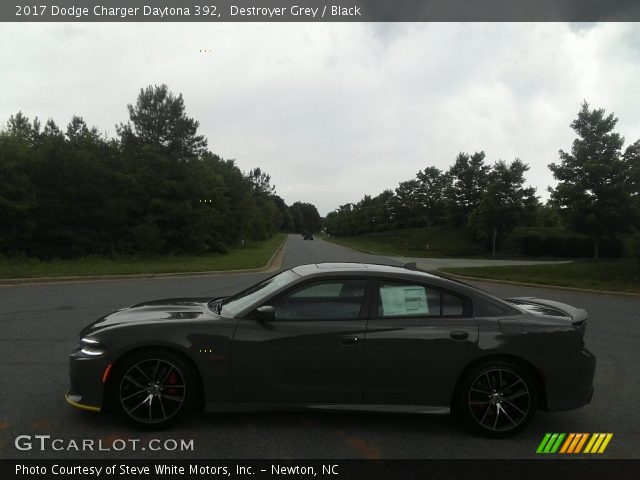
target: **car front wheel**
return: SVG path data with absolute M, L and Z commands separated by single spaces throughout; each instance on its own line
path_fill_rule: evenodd
M 194 387 L 193 374 L 183 360 L 175 355 L 158 351 L 148 351 L 135 354 L 125 359 L 119 367 L 114 379 L 113 388 L 114 399 L 120 413 L 131 423 L 138 427 L 145 428 L 164 428 L 177 420 L 189 410 L 194 396 Z
M 536 382 L 528 370 L 515 363 L 509 362 L 496 361 L 479 365 L 471 369 L 464 377 L 458 389 L 454 407 L 454 411 L 466 425 L 482 435 L 493 437 L 504 437 L 512 435 L 522 430 L 532 419 L 538 404 L 538 394 Z

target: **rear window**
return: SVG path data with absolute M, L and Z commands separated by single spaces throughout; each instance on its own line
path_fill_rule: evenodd
M 521 314 L 520 312 L 514 308 L 510 307 L 508 304 L 500 302 L 489 297 L 476 297 L 473 301 L 473 313 L 475 317 L 496 317 Z

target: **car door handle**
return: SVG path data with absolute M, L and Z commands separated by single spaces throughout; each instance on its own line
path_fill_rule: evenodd
M 351 345 L 355 344 L 359 341 L 359 337 L 356 335 L 343 335 L 341 336 L 340 337 L 340 343 L 344 345 Z
M 460 341 L 461 340 L 465 340 L 469 337 L 469 333 L 465 331 L 450 331 L 449 336 L 454 340 Z

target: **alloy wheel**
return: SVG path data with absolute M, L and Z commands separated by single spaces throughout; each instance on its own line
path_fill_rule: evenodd
M 187 391 L 187 387 L 181 367 L 166 359 L 144 359 L 131 366 L 122 377 L 119 388 L 119 399 L 122 409 L 129 417 L 137 422 L 148 424 L 161 424 L 166 422 L 177 414 L 185 402 Z
M 505 368 L 490 368 L 480 373 L 472 382 L 468 392 L 467 401 L 469 410 L 476 423 L 483 428 L 495 432 L 508 432 L 517 428 L 526 421 L 532 407 L 532 394 L 525 380 L 519 375 L 513 371 Z

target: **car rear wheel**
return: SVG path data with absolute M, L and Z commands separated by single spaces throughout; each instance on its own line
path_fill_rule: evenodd
M 152 429 L 163 428 L 175 422 L 190 409 L 194 395 L 194 377 L 191 370 L 182 359 L 175 355 L 158 351 L 145 351 L 127 357 L 118 369 L 113 382 L 113 390 L 114 402 L 126 420 L 138 427 Z
M 458 389 L 454 407 L 454 411 L 467 426 L 486 436 L 495 437 L 504 437 L 512 435 L 520 431 L 530 422 L 534 415 L 538 404 L 538 390 L 535 380 L 528 370 L 515 363 L 503 361 L 495 361 L 474 367 L 464 377 Z

